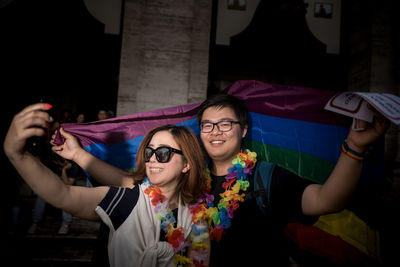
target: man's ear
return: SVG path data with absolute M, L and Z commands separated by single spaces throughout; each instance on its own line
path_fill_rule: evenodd
M 190 166 L 189 163 L 185 163 L 185 167 L 182 169 L 182 173 L 186 173 L 190 170 Z
M 244 138 L 246 136 L 248 128 L 248 127 L 247 123 L 243 128 L 242 138 Z

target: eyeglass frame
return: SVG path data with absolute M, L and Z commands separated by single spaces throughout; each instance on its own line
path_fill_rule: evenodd
M 207 121 L 208 122 L 203 122 L 200 124 L 200 128 L 201 132 L 206 133 L 212 133 L 214 129 L 216 125 L 218 130 L 218 131 L 223 132 L 228 132 L 232 130 L 233 123 L 234 124 L 240 124 L 240 121 L 226 120 L 221 120 L 221 121 L 214 123 Z M 230 129 L 228 130 L 221 130 L 219 125 L 217 125 L 223 122 L 229 122 L 230 124 Z M 213 126 L 209 132 L 204 132 L 203 129 L 203 124 L 212 124 Z
M 161 146 L 154 149 L 151 147 L 145 147 L 144 150 L 144 158 L 145 162 L 149 162 L 152 156 L 155 154 L 156 158 L 159 163 L 166 163 L 170 161 L 172 156 L 172 153 L 176 153 L 182 155 L 182 156 L 184 155 L 182 151 L 171 147 L 165 146 Z M 157 153 L 157 151 L 160 149 L 167 149 L 169 153 L 166 161 L 162 161 L 161 162 L 160 157 Z M 152 153 L 151 154 L 147 159 L 146 152 L 147 149 L 150 149 Z

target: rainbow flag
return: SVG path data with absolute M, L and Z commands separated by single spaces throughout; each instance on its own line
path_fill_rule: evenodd
M 244 80 L 236 82 L 223 91 L 241 99 L 247 104 L 250 114 L 250 127 L 244 143 L 245 147 L 257 152 L 259 160 L 270 161 L 295 173 L 301 177 L 322 184 L 329 176 L 340 154 L 340 148 L 349 131 L 351 120 L 341 115 L 325 110 L 324 105 L 338 92 L 305 87 L 270 84 L 252 80 Z M 200 103 L 195 103 L 124 116 L 81 124 L 63 124 L 64 129 L 77 137 L 86 151 L 122 169 L 134 169 L 137 148 L 146 133 L 154 127 L 167 124 L 182 125 L 189 127 L 199 136 L 196 113 Z M 300 248 L 340 263 L 356 262 L 364 259 L 379 260 L 379 233 L 371 228 L 349 209 L 332 217 L 321 216 L 317 223 L 309 228 L 294 224 L 289 225 L 285 234 L 298 244 Z M 381 183 L 379 174 L 383 169 L 383 155 L 365 163 L 361 183 Z M 322 240 L 328 241 L 331 236 L 331 243 L 337 245 L 343 243 L 343 248 L 352 248 L 351 252 L 346 253 L 341 250 L 334 251 L 335 246 L 323 246 L 315 240 Z M 347 231 L 348 227 L 362 229 L 356 234 L 352 231 Z M 363 240 L 363 234 L 376 237 Z M 57 135 L 56 142 L 62 142 L 62 137 Z

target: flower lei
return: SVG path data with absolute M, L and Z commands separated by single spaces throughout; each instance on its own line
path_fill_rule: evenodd
M 204 262 L 208 257 L 210 248 L 204 241 L 210 236 L 219 242 L 224 231 L 231 226 L 231 222 L 235 210 L 239 209 L 239 203 L 244 201 L 245 194 L 250 184 L 248 180 L 247 175 L 251 174 L 256 162 L 257 154 L 247 149 L 238 153 L 231 163 L 235 166 L 228 169 L 228 173 L 222 186 L 226 190 L 220 194 L 221 198 L 216 208 L 213 206 L 214 196 L 210 194 L 211 186 L 211 178 L 209 169 L 206 173 L 207 183 L 207 188 L 205 192 L 198 203 L 188 206 L 192 216 L 192 229 L 194 234 L 191 238 L 192 242 L 185 241 L 184 235 L 182 227 L 175 228 L 174 224 L 176 221 L 172 211 L 168 208 L 168 201 L 161 192 L 160 188 L 151 184 L 147 177 L 143 183 L 148 186 L 144 191 L 150 198 L 156 214 L 161 223 L 161 228 L 167 233 L 166 237 L 169 243 L 173 248 L 175 253 L 174 262 L 175 266 L 185 266 L 193 264 L 197 267 L 205 266 Z M 195 255 L 192 260 L 182 254 L 189 245 L 195 251 Z M 207 226 L 202 223 L 207 222 Z
M 175 253 L 174 260 L 174 264 L 179 267 L 188 266 L 193 264 L 197 267 L 201 267 L 205 266 L 204 263 L 208 258 L 209 252 L 209 246 L 204 242 L 209 236 L 208 227 L 199 221 L 192 218 L 193 223 L 192 228 L 194 235 L 191 236 L 191 242 L 185 240 L 183 227 L 174 227 L 176 220 L 174 215 L 168 204 L 168 200 L 162 193 L 159 187 L 152 185 L 148 178 L 145 178 L 142 184 L 148 187 L 143 192 L 148 195 L 154 208 L 157 217 L 160 221 L 161 227 L 166 234 L 167 241 L 172 247 Z M 183 255 L 187 247 L 191 247 L 194 252 L 193 260 Z M 189 209 L 192 214 L 194 213 L 193 208 L 196 206 L 190 206 Z
M 228 173 L 225 178 L 226 182 L 221 186 L 226 190 L 219 195 L 222 197 L 215 208 L 213 202 L 215 197 L 206 193 L 202 203 L 206 204 L 205 213 L 204 217 L 208 224 L 211 237 L 218 241 L 221 240 L 223 232 L 231 226 L 231 221 L 233 218 L 234 213 L 239 207 L 240 202 L 244 201 L 245 194 L 243 192 L 247 191 L 250 184 L 247 176 L 251 174 L 257 160 L 256 161 L 257 154 L 247 149 L 238 153 L 231 163 L 235 166 L 228 169 Z M 211 180 L 210 171 L 207 170 L 209 185 L 211 185 Z M 207 192 L 211 191 L 211 186 L 209 186 Z

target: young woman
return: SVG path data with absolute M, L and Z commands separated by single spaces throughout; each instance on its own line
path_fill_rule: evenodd
M 115 187 L 103 186 L 91 188 L 65 185 L 54 173 L 24 149 L 28 137 L 45 135 L 45 129 L 49 126 L 50 118 L 47 112 L 52 105 L 39 103 L 29 106 L 15 116 L 8 131 L 4 144 L 4 151 L 11 162 L 32 190 L 53 206 L 60 208 L 78 217 L 91 220 L 102 220 L 110 229 L 108 249 L 110 266 L 139 266 L 208 265 L 209 249 L 208 229 L 196 213 L 197 200 L 206 188 L 205 165 L 200 146 L 195 135 L 188 128 L 169 125 L 153 129 L 146 135 L 140 145 L 137 153 L 136 170 L 131 176 L 130 183 L 123 187 Z M 60 131 L 70 144 L 79 145 L 76 139 L 61 129 Z M 80 150 L 73 158 L 78 162 L 85 150 Z M 54 150 L 63 150 L 66 146 L 57 146 Z M 102 162 L 100 169 L 108 163 Z

